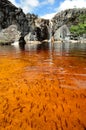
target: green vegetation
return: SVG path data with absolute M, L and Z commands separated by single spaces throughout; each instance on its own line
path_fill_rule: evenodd
M 86 15 L 81 15 L 77 18 L 79 19 L 79 23 L 76 25 L 72 25 L 70 29 L 70 32 L 75 35 L 80 36 L 78 35 L 86 34 Z

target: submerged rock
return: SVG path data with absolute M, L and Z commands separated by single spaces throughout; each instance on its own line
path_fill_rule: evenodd
M 19 44 L 21 45 L 21 44 L 25 45 L 26 43 L 23 36 L 21 36 L 19 40 Z

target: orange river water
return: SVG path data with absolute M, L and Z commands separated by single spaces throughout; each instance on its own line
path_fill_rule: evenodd
M 0 130 L 86 130 L 86 44 L 71 44 L 57 43 L 52 45 L 50 44 L 44 43 L 44 45 L 41 44 L 37 45 L 36 44 L 32 45 L 26 45 L 23 49 L 18 47 L 14 45 L 10 46 L 0 46 Z

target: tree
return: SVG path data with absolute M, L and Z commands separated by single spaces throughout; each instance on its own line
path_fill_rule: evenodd
M 79 23 L 76 25 L 72 25 L 70 29 L 70 32 L 75 35 L 80 36 L 78 35 L 86 34 L 86 15 L 82 14 L 77 18 L 79 19 Z
M 82 15 L 80 15 L 79 18 L 80 23 L 81 23 L 85 24 L 86 22 L 86 15 L 84 14 Z

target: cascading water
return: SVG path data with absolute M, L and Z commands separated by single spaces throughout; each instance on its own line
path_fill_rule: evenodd
M 50 65 L 51 65 L 53 60 L 52 55 L 52 39 L 51 41 L 52 37 L 52 22 L 53 21 L 49 20 L 49 42 L 48 40 L 49 44 L 50 58 Z
M 49 20 L 49 48 L 52 53 L 52 22 L 53 21 Z
M 49 20 L 49 41 L 51 44 L 52 32 L 52 22 L 53 21 Z

